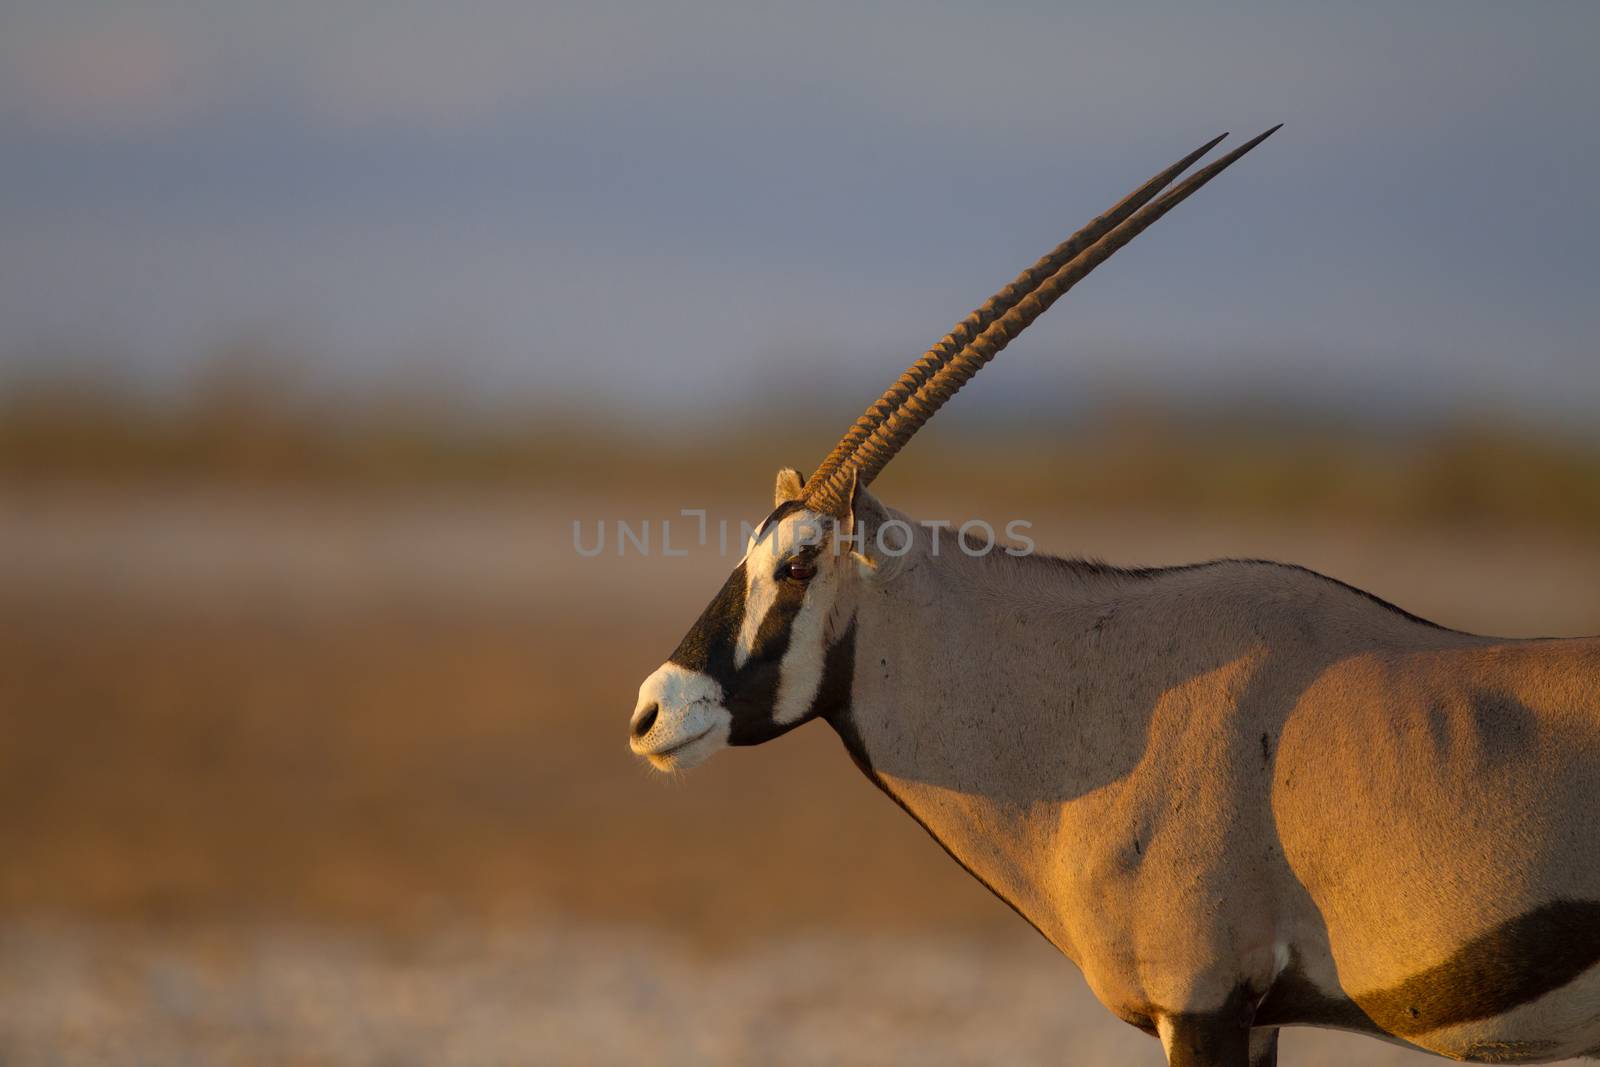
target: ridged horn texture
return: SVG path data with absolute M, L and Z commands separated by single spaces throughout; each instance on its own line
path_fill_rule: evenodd
M 1046 254 L 959 323 L 916 362 L 858 419 L 813 474 L 808 482 L 826 481 L 888 416 L 904 404 L 922 384 L 987 327 L 1079 253 L 1129 217 L 1227 136 L 1225 132 L 1168 167 Z
M 842 516 L 847 512 L 852 483 L 869 484 L 920 427 L 982 367 L 1074 285 L 1149 226 L 1278 129 L 1280 123 L 1208 165 L 1152 202 L 1145 202 L 1221 138 L 1162 172 L 1023 274 L 962 323 L 915 364 L 863 416 L 806 483 L 805 505 L 816 512 Z M 1051 268 L 1058 254 L 1082 238 L 1082 242 Z M 1100 225 L 1122 210 L 1122 218 Z M 959 341 L 957 331 L 971 340 Z M 1029 284 L 1049 267 L 1049 273 Z

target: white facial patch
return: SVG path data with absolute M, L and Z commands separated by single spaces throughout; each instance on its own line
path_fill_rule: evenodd
M 788 647 L 780 666 L 780 679 L 773 709 L 773 721 L 781 725 L 797 721 L 804 716 L 813 704 L 819 690 L 825 666 L 826 646 L 824 631 L 826 612 L 818 603 L 830 603 L 832 598 L 820 592 L 815 599 L 809 597 L 791 624 Z M 813 587 L 836 581 L 834 570 L 820 571 L 813 581 Z
M 649 706 L 656 705 L 657 711 L 654 723 L 642 737 L 634 737 L 630 743 L 632 751 L 649 759 L 656 769 L 669 772 L 693 767 L 726 745 L 732 723 L 731 713 L 722 706 L 723 694 L 721 686 L 708 676 L 670 662 L 664 664 L 648 677 L 641 686 L 634 714 L 635 719 Z
M 806 598 L 791 624 L 787 648 L 779 668 L 780 677 L 771 719 L 780 726 L 800 720 L 811 708 L 820 686 L 826 658 L 825 637 L 826 610 L 818 606 L 832 603 L 831 587 L 837 580 L 836 569 L 823 566 L 808 585 Z M 746 581 L 745 608 L 734 650 L 734 666 L 742 668 L 753 654 L 762 623 L 777 600 L 780 580 L 776 575 L 778 564 L 797 548 L 817 543 L 829 519 L 815 512 L 800 510 L 785 517 L 776 527 L 751 538 L 744 561 Z
M 764 558 L 753 562 L 748 554 L 746 560 L 746 587 L 743 616 L 734 651 L 735 668 L 743 668 L 753 653 L 760 626 L 777 599 L 778 581 L 773 575 L 776 559 Z M 760 546 L 751 553 L 761 550 Z
M 826 656 L 825 628 L 827 608 L 833 602 L 832 587 L 837 581 L 837 568 L 823 566 L 809 583 L 805 600 L 791 623 L 787 649 L 779 666 L 779 681 L 772 712 L 772 721 L 781 726 L 801 720 L 812 707 L 820 687 Z M 816 543 L 827 519 L 818 513 L 800 510 L 785 518 L 778 529 L 759 539 L 753 538 L 745 558 L 746 582 L 745 612 L 735 650 L 735 664 L 742 667 L 753 652 L 760 627 L 777 598 L 780 579 L 774 576 L 779 562 L 799 546 Z
M 797 548 L 816 543 L 827 519 L 813 512 L 801 510 L 788 515 L 773 529 L 760 531 L 750 539 L 744 561 L 746 583 L 744 612 L 734 651 L 735 668 L 742 668 L 752 654 L 761 625 L 778 597 L 778 580 L 775 576 L 778 563 Z

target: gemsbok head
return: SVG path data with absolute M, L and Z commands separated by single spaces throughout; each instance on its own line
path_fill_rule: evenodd
M 855 599 L 876 570 L 875 556 L 890 560 L 902 529 L 878 530 L 886 514 L 865 489 L 922 424 L 996 354 L 1095 267 L 1276 130 L 1276 126 L 1205 167 L 1156 200 L 1160 192 L 1227 135 L 1219 136 L 1165 169 L 1048 253 L 959 323 L 915 363 L 854 424 L 808 480 L 790 468 L 777 472 L 773 510 L 756 530 L 743 560 L 667 661 L 643 684 L 632 722 L 632 749 L 661 770 L 687 769 L 726 745 L 752 745 L 774 738 L 828 710 L 847 677 L 849 646 L 839 640 L 848 631 Z

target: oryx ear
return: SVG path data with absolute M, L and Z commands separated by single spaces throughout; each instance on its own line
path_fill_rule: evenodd
M 892 517 L 886 508 L 867 490 L 857 471 L 852 471 L 848 512 L 841 522 L 841 530 L 851 546 L 851 555 L 866 574 L 871 574 L 881 579 L 889 577 L 899 570 L 899 558 L 905 554 L 901 549 L 906 541 L 896 536 L 897 530 L 885 531 L 890 548 L 886 550 L 879 539 L 879 528 Z
M 791 468 L 782 468 L 777 473 L 774 489 L 774 508 L 802 498 L 804 480 L 799 471 Z
M 848 531 L 852 533 L 864 526 L 866 516 L 862 515 L 858 520 L 858 511 L 863 510 L 863 506 L 869 497 L 860 477 L 859 468 L 852 466 L 850 472 L 850 485 L 848 495 L 848 512 L 844 520 Z

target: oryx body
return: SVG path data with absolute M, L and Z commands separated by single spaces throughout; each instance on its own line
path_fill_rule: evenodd
M 772 512 L 729 581 L 667 663 L 644 683 L 633 721 L 634 749 L 665 769 L 694 764 L 726 744 L 757 744 L 818 716 L 832 724 L 859 765 L 961 863 L 1079 965 L 1097 996 L 1122 1019 L 1160 1035 L 1171 1063 L 1234 1067 L 1274 1061 L 1276 1027 L 1303 1023 L 1360 1030 L 1456 1058 L 1527 1063 L 1600 1050 L 1600 640 L 1506 641 L 1445 630 L 1348 586 L 1299 568 L 1250 560 L 1135 571 L 966 545 L 883 508 L 863 486 L 944 398 L 940 378 L 990 333 L 952 353 L 935 351 L 877 405 L 810 480 L 782 471 Z M 1103 218 L 1074 256 L 1121 227 Z

